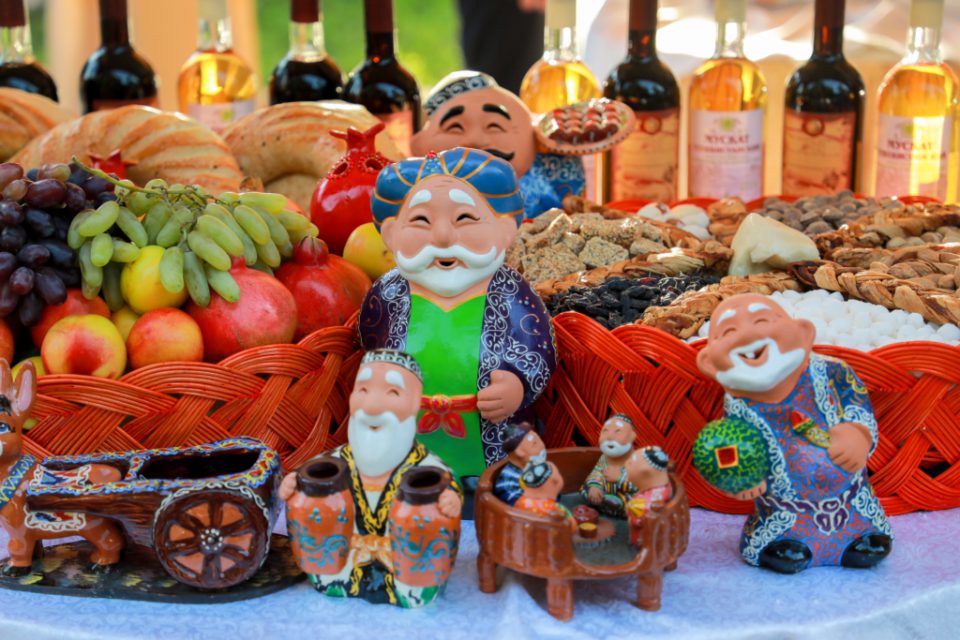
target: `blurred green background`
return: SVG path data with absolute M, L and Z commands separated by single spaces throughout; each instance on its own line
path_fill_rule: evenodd
M 423 90 L 427 90 L 448 72 L 463 68 L 462 55 L 459 44 L 459 16 L 455 0 L 395 0 L 395 22 L 398 34 L 398 56 L 401 62 L 417 79 Z M 324 27 L 327 49 L 345 75 L 362 61 L 364 52 L 363 2 L 359 0 L 323 0 Z M 283 0 L 256 0 L 260 37 L 260 76 L 265 78 L 288 49 L 288 37 L 289 3 Z

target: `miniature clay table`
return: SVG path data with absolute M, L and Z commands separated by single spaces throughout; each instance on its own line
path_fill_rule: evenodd
M 663 584 L 663 606 L 659 612 L 644 612 L 630 602 L 636 591 L 636 578 L 583 583 L 577 591 L 573 621 L 557 622 L 547 611 L 545 581 L 508 572 L 495 595 L 479 592 L 476 564 L 478 549 L 472 522 L 464 522 L 458 562 L 443 597 L 432 607 L 414 611 L 320 597 L 305 583 L 258 599 L 217 605 L 182 605 L 72 598 L 0 590 L 0 639 L 5 640 L 256 640 L 298 638 L 461 638 L 525 640 L 539 637 L 562 638 L 783 638 L 850 639 L 855 638 L 953 638 L 960 623 L 960 556 L 951 544 L 960 529 L 960 510 L 895 517 L 891 521 L 897 538 L 892 556 L 875 570 L 814 569 L 795 576 L 780 576 L 746 566 L 739 558 L 735 543 L 744 518 L 691 509 L 690 544 L 678 567 Z

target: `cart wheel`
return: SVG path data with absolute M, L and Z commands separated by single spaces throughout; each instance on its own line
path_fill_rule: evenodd
M 206 490 L 186 495 L 171 502 L 157 515 L 154 526 L 154 542 L 158 559 L 166 570 L 177 580 L 190 586 L 207 589 L 223 589 L 247 580 L 260 568 L 268 550 L 269 534 L 263 512 L 253 501 L 237 493 L 219 490 Z

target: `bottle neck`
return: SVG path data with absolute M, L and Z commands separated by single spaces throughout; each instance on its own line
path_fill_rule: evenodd
M 199 19 L 198 36 L 198 50 L 203 51 L 211 51 L 224 52 L 232 50 L 233 44 L 231 22 L 229 17 L 209 17 L 201 15 Z
M 364 15 L 366 34 L 366 48 L 367 58 L 377 61 L 384 59 L 391 59 L 395 57 L 395 31 L 393 13 L 393 0 L 364 0 Z
M 817 0 L 815 9 L 814 30 L 814 57 L 834 57 L 843 55 L 843 34 L 845 7 L 845 0 Z
M 126 0 L 100 0 L 100 7 L 102 47 L 115 47 L 129 44 L 128 18 Z
M 290 44 L 290 54 L 297 57 L 316 57 L 321 58 L 327 55 L 325 45 L 322 21 L 307 23 L 291 21 L 289 28 Z
M 579 53 L 578 49 L 576 27 L 572 26 L 567 26 L 558 28 L 545 27 L 544 50 L 543 59 L 550 61 L 576 61 L 579 57 Z
M 0 63 L 21 62 L 30 62 L 34 59 L 32 47 L 31 33 L 29 26 L 23 26 L 5 27 L 0 29 Z
M 727 21 L 725 22 L 718 22 L 717 31 L 717 44 L 714 58 L 745 58 L 743 45 L 746 32 L 746 22 L 734 21 Z
M 387 32 L 372 32 L 368 31 L 366 35 L 366 52 L 367 58 L 378 61 L 385 59 L 391 59 L 395 57 L 395 34 L 393 31 Z
M 922 63 L 939 64 L 943 62 L 942 54 L 940 49 L 941 31 L 940 27 L 926 26 L 911 26 L 908 33 L 907 46 L 907 54 L 903 62 L 915 64 Z
M 656 58 L 656 39 L 658 0 L 631 0 L 629 14 L 628 49 L 628 53 L 631 57 L 642 58 Z

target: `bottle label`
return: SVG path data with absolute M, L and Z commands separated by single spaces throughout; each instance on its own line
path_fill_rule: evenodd
M 411 156 L 410 143 L 413 132 L 413 114 L 412 110 L 405 110 L 405 111 L 379 115 L 378 118 L 386 124 L 385 132 L 394 144 L 406 158 Z
M 822 194 L 829 195 L 845 189 L 852 189 L 851 165 L 855 146 L 856 113 L 826 114 L 806 114 L 787 110 L 785 114 L 784 133 L 783 176 L 783 193 L 795 196 L 805 196 Z
M 697 110 L 692 113 L 690 155 L 690 182 L 689 189 L 691 197 L 738 197 L 747 202 L 762 196 L 763 180 L 763 109 L 746 111 L 726 112 Z
M 230 124 L 242 117 L 251 113 L 255 110 L 255 99 L 250 99 L 241 101 L 213 104 L 189 104 L 188 109 L 188 116 L 207 126 L 215 132 L 219 134 Z
M 667 203 L 677 200 L 677 192 L 679 141 L 679 109 L 670 109 L 659 111 L 635 112 L 638 127 L 631 135 L 613 149 L 611 153 L 611 196 L 613 200 L 634 199 L 640 198 Z
M 92 100 L 92 110 L 97 111 L 111 109 L 129 105 L 139 105 L 153 107 L 158 107 L 159 103 L 157 96 L 139 99 L 115 100 Z
M 906 195 L 925 195 L 943 200 L 947 197 L 948 163 L 953 125 L 952 117 L 924 117 L 908 118 L 880 114 L 878 124 L 878 149 L 876 187 L 876 195 L 880 197 Z

